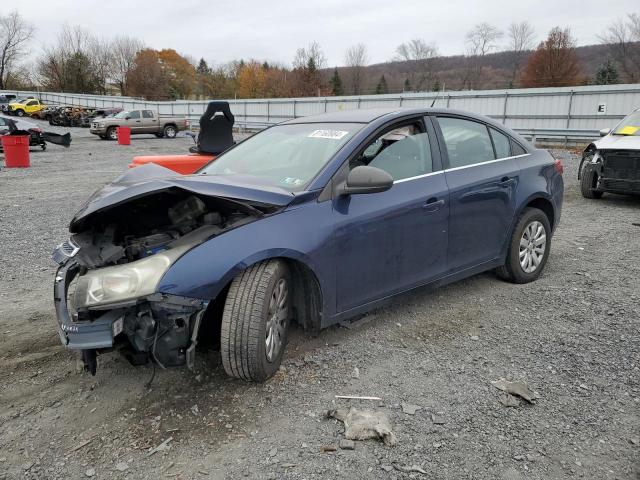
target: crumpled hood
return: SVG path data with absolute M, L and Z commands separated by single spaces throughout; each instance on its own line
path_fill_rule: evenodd
M 226 176 L 191 175 L 185 176 L 177 175 L 174 171 L 155 164 L 147 164 L 129 170 L 109 184 L 94 193 L 75 215 L 70 224 L 70 228 L 72 232 L 91 215 L 121 203 L 165 190 L 176 188 L 203 195 L 223 198 L 250 206 L 271 206 L 284 207 L 293 201 L 296 196 L 292 193 L 277 187 L 266 185 L 255 177 L 237 175 L 232 177 Z
M 640 150 L 640 136 L 622 135 L 608 135 L 595 142 L 594 143 L 597 149 Z

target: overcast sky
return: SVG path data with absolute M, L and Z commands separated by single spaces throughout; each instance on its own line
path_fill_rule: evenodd
M 527 1 L 499 0 L 451 0 L 439 1 L 417 0 L 325 0 L 317 2 L 306 0 L 221 0 L 215 1 L 193 0 L 109 0 L 105 2 L 80 0 L 21 0 L 15 3 L 4 0 L 35 25 L 37 33 L 31 50 L 36 54 L 40 46 L 52 42 L 63 23 L 80 24 L 98 36 L 108 38 L 122 34 L 138 37 L 153 49 L 172 48 L 196 58 L 204 57 L 209 63 L 219 64 L 238 58 L 274 61 L 290 65 L 297 48 L 315 40 L 319 42 L 328 60 L 328 66 L 343 65 L 345 48 L 361 42 L 367 45 L 371 64 L 392 59 L 396 46 L 415 37 L 436 43 L 443 56 L 463 53 L 465 33 L 477 23 L 486 21 L 504 30 L 511 22 L 527 20 L 535 27 L 537 41 L 541 40 L 554 25 L 569 26 L 579 45 L 598 43 L 597 34 L 609 23 L 634 11 L 640 13 L 640 2 L 636 0 L 545 0 Z

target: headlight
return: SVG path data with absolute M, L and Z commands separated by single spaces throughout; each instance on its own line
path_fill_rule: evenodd
M 172 263 L 188 250 L 188 245 L 158 253 L 152 256 L 136 261 L 127 264 L 93 270 L 78 278 L 78 282 L 73 301 L 77 309 L 126 301 L 155 293 L 157 285 L 164 274 Z

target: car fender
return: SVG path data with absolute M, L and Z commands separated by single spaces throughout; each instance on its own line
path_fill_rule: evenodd
M 332 303 L 333 293 L 330 287 L 335 281 L 335 266 L 332 260 L 333 224 L 330 201 L 318 203 L 312 201 L 304 205 L 267 217 L 262 218 L 223 233 L 195 247 L 186 253 L 169 268 L 158 285 L 158 292 L 208 300 L 213 300 L 241 271 L 258 262 L 273 258 L 283 258 L 299 262 L 313 273 L 322 293 L 323 311 L 329 315 L 333 313 Z M 218 252 L 225 252 L 221 256 Z

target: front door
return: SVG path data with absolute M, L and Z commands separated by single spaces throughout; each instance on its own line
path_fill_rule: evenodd
M 503 134 L 481 122 L 461 117 L 444 117 L 438 117 L 439 134 L 447 164 L 445 174 L 450 194 L 450 213 L 448 251 L 448 266 L 451 271 L 463 270 L 498 258 L 504 250 L 515 212 L 515 194 L 519 179 L 519 168 L 516 159 L 510 157 L 508 138 Z M 503 144 L 506 137 L 506 149 Z
M 128 113 L 129 120 L 127 120 L 127 124 L 131 129 L 131 133 L 144 133 L 144 129 L 141 116 L 141 111 L 135 110 Z
M 350 162 L 349 169 L 361 165 L 369 165 L 385 170 L 393 176 L 395 182 L 389 191 L 379 193 L 343 196 L 333 200 L 336 223 L 335 246 L 336 250 L 337 312 L 344 312 L 376 300 L 419 285 L 444 274 L 446 267 L 448 207 L 448 191 L 437 151 L 434 147 L 432 126 L 420 119 L 391 126 L 361 150 Z

